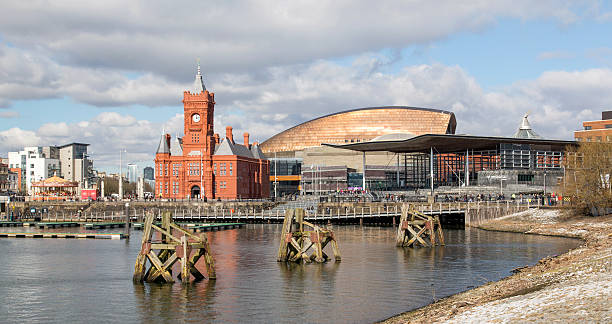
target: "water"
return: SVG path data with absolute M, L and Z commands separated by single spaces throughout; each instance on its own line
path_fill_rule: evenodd
M 285 322 L 368 323 L 428 304 L 432 301 L 509 275 L 511 269 L 536 262 L 545 256 L 559 254 L 577 246 L 579 241 L 561 238 L 481 231 L 473 229 L 445 231 L 446 246 L 431 248 L 396 248 L 394 244 L 395 230 L 389 227 L 334 226 L 342 256 L 342 263 L 288 265 L 275 262 L 281 225 L 254 224 L 241 229 L 208 233 L 216 263 L 217 281 L 205 281 L 184 287 L 179 283 L 172 285 L 145 284 L 137 286 L 131 282 L 135 258 L 140 248 L 141 231 L 132 231 L 131 240 L 22 239 L 0 239 L 0 323 L 120 322 L 125 323 L 158 322 L 277 323 Z M 25 231 L 21 229 L 2 229 L 6 231 Z M 119 232 L 124 229 L 112 229 L 107 232 Z M 62 231 L 80 231 L 73 228 Z

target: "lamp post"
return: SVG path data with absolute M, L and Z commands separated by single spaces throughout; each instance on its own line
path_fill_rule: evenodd
M 199 199 L 201 200 L 204 189 L 203 188 L 203 150 L 200 150 L 200 188 Z
M 277 198 L 277 166 L 278 162 L 277 158 L 277 154 L 275 151 L 274 156 L 274 195 L 275 201 Z
M 86 189 L 85 183 L 85 179 L 87 179 L 87 177 L 85 175 L 85 158 L 91 156 L 85 153 L 82 153 L 82 162 L 81 179 L 81 189 Z
M 500 195 L 503 195 L 503 181 L 507 180 L 507 178 L 500 178 Z
M 127 150 L 123 149 L 120 149 L 120 154 L 119 177 L 118 187 L 119 193 L 119 200 L 123 200 L 123 194 L 122 175 L 122 152 L 124 152 L 125 151 L 127 155 Z
M 126 202 L 125 205 L 125 228 L 124 232 L 126 236 L 126 239 L 129 239 L 130 229 L 129 209 L 129 202 Z

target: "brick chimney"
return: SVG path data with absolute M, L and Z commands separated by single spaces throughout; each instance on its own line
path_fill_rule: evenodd
M 220 137 L 218 133 L 215 133 L 213 137 L 214 137 L 215 144 L 218 145 L 219 145 L 220 141 Z
M 243 134 L 244 142 L 244 146 L 249 147 L 249 134 L 250 133 L 246 132 Z
M 234 142 L 233 137 L 232 128 L 231 126 L 227 126 L 226 129 L 226 136 L 233 145 Z

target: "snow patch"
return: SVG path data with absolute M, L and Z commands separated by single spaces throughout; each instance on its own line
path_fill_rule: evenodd
M 535 292 L 520 296 L 516 296 L 475 307 L 454 317 L 445 323 L 477 323 L 488 322 L 503 323 L 526 322 L 575 322 L 581 319 L 596 322 L 608 320 L 612 317 L 612 300 L 608 297 L 612 295 L 612 272 L 586 274 L 580 271 L 574 280 L 551 286 Z

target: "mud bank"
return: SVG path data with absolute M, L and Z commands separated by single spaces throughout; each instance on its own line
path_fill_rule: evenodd
M 612 322 L 612 275 L 612 216 L 594 217 L 573 216 L 559 210 L 543 210 L 533 209 L 500 218 L 478 226 L 486 230 L 503 231 L 529 234 L 561 236 L 582 239 L 583 245 L 562 255 L 542 259 L 536 265 L 515 269 L 514 275 L 440 300 L 422 308 L 387 319 L 382 323 L 442 323 L 491 322 L 501 323 L 508 322 L 574 322 L 578 321 L 599 322 Z

